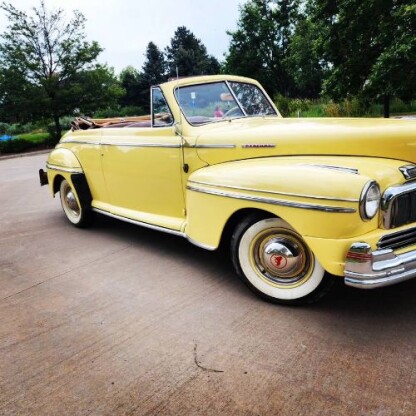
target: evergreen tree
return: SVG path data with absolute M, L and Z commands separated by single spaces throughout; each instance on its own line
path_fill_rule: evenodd
M 166 80 L 166 64 L 164 54 L 159 49 L 153 42 L 149 42 L 145 53 L 146 59 L 143 65 L 142 69 L 143 71 L 142 76 L 143 82 L 149 86 L 155 85 L 160 83 Z
M 215 57 L 208 55 L 206 48 L 200 40 L 195 37 L 193 33 L 189 31 L 186 27 L 182 26 L 175 31 L 174 36 L 171 40 L 171 44 L 165 49 L 168 73 L 168 77 L 175 77 L 178 71 L 179 76 L 202 75 L 214 74 L 219 72 L 220 66 Z

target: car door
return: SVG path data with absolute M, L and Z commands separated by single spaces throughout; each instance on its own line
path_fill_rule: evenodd
M 156 87 L 152 89 L 152 120 L 146 125 L 138 127 L 104 128 L 101 143 L 102 165 L 103 173 L 109 196 L 110 204 L 109 211 L 117 215 L 171 229 L 180 230 L 184 221 L 185 207 L 182 183 L 182 163 L 181 138 L 175 134 L 172 115 L 160 88 Z

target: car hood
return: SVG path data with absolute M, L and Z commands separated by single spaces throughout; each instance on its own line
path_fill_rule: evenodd
M 310 119 L 291 119 L 266 117 L 256 118 L 235 119 L 196 128 L 204 131 L 197 136 L 196 146 L 199 157 L 208 164 L 259 157 L 301 155 L 328 155 L 367 156 L 387 158 L 416 163 L 416 121 L 395 119 Z

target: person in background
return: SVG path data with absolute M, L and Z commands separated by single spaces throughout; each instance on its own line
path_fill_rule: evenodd
M 224 114 L 220 107 L 218 105 L 215 109 L 214 113 L 214 117 L 220 118 L 224 116 Z

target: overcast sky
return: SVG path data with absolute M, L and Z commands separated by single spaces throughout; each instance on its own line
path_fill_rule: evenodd
M 86 29 L 88 40 L 95 40 L 105 49 L 99 57 L 99 62 L 105 62 L 114 67 L 117 72 L 129 65 L 141 69 L 147 44 L 152 41 L 161 49 L 165 49 L 178 26 L 185 26 L 198 38 L 202 41 L 207 48 L 209 54 L 213 55 L 219 60 L 223 60 L 223 55 L 228 49 L 230 37 L 226 34 L 227 30 L 235 30 L 239 12 L 239 4 L 243 4 L 245 0 L 90 0 L 45 0 L 48 9 L 55 8 L 61 8 L 65 10 L 68 20 L 72 15 L 72 11 L 76 9 L 82 12 L 87 19 Z M 17 8 L 28 12 L 35 6 L 39 5 L 39 0 L 9 0 Z M 0 32 L 7 24 L 3 11 L 0 11 Z

